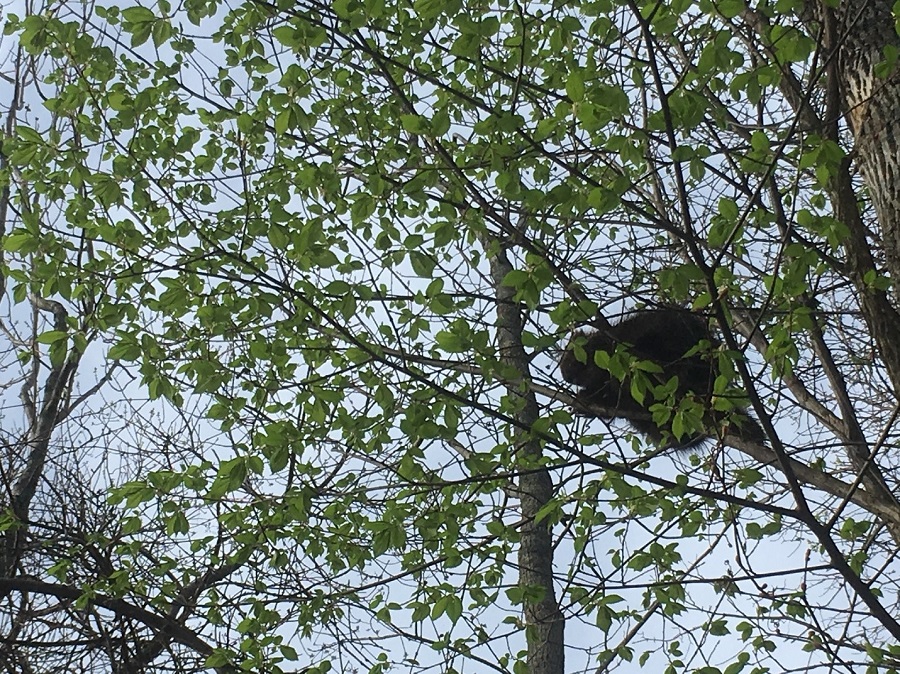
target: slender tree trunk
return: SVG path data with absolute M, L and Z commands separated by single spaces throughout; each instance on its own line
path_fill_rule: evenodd
M 540 588 L 540 598 L 526 601 L 524 606 L 529 674 L 564 674 L 564 621 L 557 602 L 553 581 L 553 549 L 552 532 L 547 522 L 535 522 L 536 515 L 552 498 L 553 486 L 549 471 L 534 469 L 541 457 L 540 443 L 529 437 L 528 431 L 519 429 L 516 449 L 522 473 L 518 481 L 522 520 L 518 560 L 520 588 Z M 539 410 L 534 393 L 524 384 L 530 379 L 529 361 L 522 345 L 522 319 L 519 306 L 513 299 L 514 290 L 501 283 L 512 268 L 505 249 L 501 248 L 491 259 L 491 271 L 497 299 L 497 326 L 501 360 L 516 369 L 521 375 L 521 385 L 508 387 L 509 397 L 518 399 L 516 418 L 523 427 L 531 427 L 538 418 Z

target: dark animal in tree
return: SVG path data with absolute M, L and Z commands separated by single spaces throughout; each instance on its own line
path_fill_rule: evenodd
M 730 381 L 721 378 L 716 349 L 719 344 L 711 334 L 706 318 L 675 307 L 636 311 L 617 324 L 611 325 L 601 317 L 595 322 L 602 327 L 590 332 L 577 331 L 559 361 L 562 379 L 580 388 L 577 394 L 578 412 L 598 416 L 590 407 L 605 407 L 604 418 L 626 418 L 634 428 L 660 447 L 689 449 L 698 446 L 725 428 L 744 440 L 765 442 L 765 434 L 756 420 L 736 401 L 728 401 Z

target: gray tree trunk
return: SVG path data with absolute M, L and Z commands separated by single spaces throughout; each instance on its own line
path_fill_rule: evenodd
M 838 46 L 837 65 L 843 108 L 855 139 L 855 161 L 868 188 L 881 228 L 888 271 L 895 282 L 900 281 L 900 128 L 900 73 L 896 67 L 884 77 L 876 76 L 876 66 L 885 59 L 885 48 L 890 46 L 900 50 L 900 38 L 894 28 L 893 3 L 883 0 L 854 0 L 841 2 L 834 12 L 834 30 L 825 32 L 830 50 Z
M 518 559 L 520 587 L 541 588 L 541 598 L 535 601 L 526 601 L 524 607 L 527 647 L 528 674 L 564 674 L 564 621 L 555 594 L 553 579 L 553 549 L 552 532 L 547 522 L 536 522 L 536 515 L 552 498 L 553 486 L 549 471 L 533 469 L 541 457 L 540 443 L 530 437 L 525 428 L 530 428 L 540 415 L 534 392 L 525 383 L 530 380 L 529 360 L 522 344 L 522 319 L 519 305 L 514 300 L 514 290 L 501 283 L 512 268 L 505 250 L 501 249 L 491 257 L 491 271 L 497 299 L 497 327 L 501 361 L 517 370 L 522 378 L 520 384 L 507 387 L 510 397 L 519 398 L 516 419 L 522 428 L 516 432 L 520 440 L 516 445 L 521 473 L 517 483 L 522 519 Z

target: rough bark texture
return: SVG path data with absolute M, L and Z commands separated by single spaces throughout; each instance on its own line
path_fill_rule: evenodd
M 855 140 L 856 160 L 870 193 L 882 230 L 887 265 L 892 278 L 900 280 L 900 131 L 897 124 L 900 119 L 900 75 L 896 68 L 886 77 L 877 77 L 875 68 L 885 57 L 885 48 L 891 46 L 900 50 L 900 39 L 893 27 L 892 3 L 884 0 L 856 0 L 840 3 L 835 16 L 835 27 L 829 48 L 839 47 L 837 63 L 844 110 Z
M 811 95 L 802 79 L 798 78 L 788 63 L 781 63 L 780 89 L 797 116 L 797 124 L 836 143 L 841 143 L 840 120 L 847 115 L 858 143 L 867 148 L 857 160 L 871 191 L 881 193 L 874 200 L 885 237 L 895 241 L 885 246 L 898 248 L 896 184 L 897 164 L 896 136 L 892 134 L 889 143 L 879 145 L 876 141 L 890 118 L 900 119 L 887 113 L 898 93 L 894 81 L 875 78 L 875 65 L 882 60 L 881 51 L 886 44 L 897 41 L 888 3 L 841 2 L 838 15 L 824 3 L 813 0 L 805 4 L 802 15 L 810 34 L 819 39 L 824 51 L 818 62 L 825 68 L 825 77 L 816 76 L 812 81 L 825 87 L 824 110 L 819 96 Z M 832 174 L 828 187 L 835 217 L 846 225 L 850 233 L 844 242 L 844 271 L 858 294 L 861 312 L 896 391 L 900 389 L 900 317 L 888 293 L 872 282 L 872 275 L 886 273 L 872 252 L 868 225 L 863 218 L 848 158 Z M 887 519 L 894 539 L 900 543 L 900 528 L 897 524 L 898 503 L 871 453 L 870 443 L 861 429 L 843 377 L 831 359 L 820 325 L 812 333 L 815 349 L 838 403 L 840 416 L 814 402 L 797 379 L 789 378 L 784 381 L 799 401 L 840 438 L 866 489 L 865 500 L 878 502 L 878 509 Z M 772 25 L 765 13 L 747 8 L 742 16 L 766 43 L 772 36 Z M 887 273 L 898 279 L 895 255 L 889 254 Z M 768 347 L 759 333 L 751 339 L 763 354 Z M 770 186 L 776 205 L 780 198 L 776 184 Z M 755 331 L 747 324 L 742 331 L 747 337 Z M 786 219 L 781 218 L 784 229 L 789 227 Z
M 840 107 L 845 111 L 855 142 L 855 160 L 867 185 L 880 226 L 888 275 L 897 283 L 900 279 L 900 132 L 900 79 L 896 71 L 885 78 L 876 77 L 876 66 L 883 60 L 886 46 L 900 47 L 900 39 L 893 27 L 892 4 L 884 0 L 841 2 L 836 10 L 818 7 L 826 49 L 838 56 L 830 61 L 829 75 L 837 81 L 831 84 L 840 96 Z M 878 346 L 895 391 L 900 391 L 900 316 L 887 293 L 876 289 L 866 282 L 866 273 L 876 268 L 850 176 L 849 166 L 845 163 L 834 180 L 835 215 L 849 227 L 851 233 L 846 243 L 848 269 L 860 294 L 863 313 Z M 849 452 L 856 468 L 862 471 L 866 488 L 885 500 L 891 496 L 889 487 L 866 451 Z M 861 429 L 851 426 L 851 438 L 859 449 L 865 447 Z M 893 537 L 900 541 L 900 530 L 892 526 Z
M 836 79 L 841 101 L 855 139 L 854 160 L 859 167 L 875 208 L 884 247 L 887 271 L 895 284 L 900 282 L 900 148 L 900 77 L 896 71 L 886 78 L 876 77 L 875 66 L 882 61 L 885 46 L 900 47 L 900 39 L 893 28 L 892 4 L 884 0 L 841 2 L 837 11 L 818 4 L 815 14 L 827 50 L 837 49 L 837 57 L 830 60 L 829 75 Z M 850 178 L 849 166 L 845 164 L 834 178 L 832 187 L 835 215 L 851 230 L 846 245 L 848 271 L 860 293 L 862 308 L 867 323 L 877 343 L 895 391 L 900 391 L 900 315 L 886 293 L 875 288 L 866 277 L 869 272 L 878 269 L 870 249 L 866 225 L 860 214 L 856 194 Z M 837 133 L 835 120 L 825 120 L 834 126 L 833 136 Z
M 808 3 L 806 13 L 811 31 L 820 36 L 825 47 L 829 106 L 824 119 L 804 121 L 822 129 L 833 140 L 838 141 L 838 116 L 844 111 L 855 140 L 854 159 L 869 190 L 876 213 L 884 246 L 886 271 L 896 284 L 900 279 L 900 190 L 897 179 L 900 174 L 900 133 L 897 128 L 900 118 L 900 79 L 895 72 L 886 78 L 876 77 L 876 67 L 884 58 L 884 50 L 888 45 L 899 46 L 890 4 L 884 0 L 841 2 L 836 10 L 821 3 Z M 850 232 L 844 243 L 847 273 L 859 294 L 861 310 L 895 390 L 900 391 L 900 315 L 887 292 L 879 289 L 871 281 L 869 272 L 880 270 L 871 250 L 867 226 L 862 217 L 851 174 L 849 161 L 845 161 L 833 177 L 830 186 L 835 216 L 847 226 Z M 851 405 L 842 405 L 849 458 L 862 476 L 866 489 L 882 501 L 896 505 L 896 500 L 868 449 L 868 444 L 852 412 Z M 900 528 L 891 525 L 892 536 L 900 542 Z M 843 390 L 843 381 L 832 381 L 837 391 Z
M 549 473 L 544 470 L 533 470 L 532 466 L 541 456 L 541 444 L 520 430 L 521 441 L 516 445 L 523 471 L 518 481 L 522 520 L 518 561 L 520 586 L 544 588 L 540 601 L 524 604 L 529 674 L 564 674 L 564 620 L 556 600 L 553 579 L 553 548 L 552 533 L 546 522 L 536 523 L 535 518 L 539 510 L 552 498 L 553 486 Z M 520 399 L 516 416 L 522 427 L 529 427 L 538 419 L 539 411 L 534 392 L 522 384 L 530 379 L 529 362 L 521 341 L 523 325 L 519 307 L 513 300 L 514 290 L 501 283 L 512 268 L 505 251 L 502 247 L 491 256 L 491 270 L 497 298 L 497 328 L 501 359 L 520 373 L 522 382 L 508 386 L 509 395 Z
M 816 2 L 807 3 L 805 13 L 811 34 L 820 36 L 824 47 L 829 100 L 840 98 L 821 120 L 810 119 L 815 113 L 807 108 L 795 106 L 796 111 L 811 128 L 823 128 L 827 137 L 838 140 L 838 117 L 844 112 L 856 141 L 852 158 L 860 169 L 875 208 L 885 251 L 887 272 L 896 284 L 900 278 L 900 141 L 900 72 L 895 71 L 885 78 L 877 77 L 875 71 L 887 46 L 900 48 L 900 39 L 893 28 L 892 3 L 881 0 L 855 0 L 841 3 L 836 10 Z M 895 390 L 900 391 L 900 316 L 887 293 L 875 287 L 867 276 L 870 271 L 880 271 L 870 247 L 867 225 L 862 218 L 848 163 L 844 162 L 830 186 L 836 216 L 851 230 L 845 244 L 847 272 L 859 292 L 863 315 L 876 342 Z

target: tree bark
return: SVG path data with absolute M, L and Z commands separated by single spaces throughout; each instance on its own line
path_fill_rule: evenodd
M 900 49 L 900 38 L 895 30 L 892 3 L 884 0 L 854 0 L 839 3 L 835 10 L 821 9 L 834 12 L 835 31 L 824 30 L 828 50 L 837 49 L 837 65 L 843 109 L 855 140 L 855 159 L 867 186 L 882 230 L 884 249 L 888 271 L 895 281 L 900 280 L 900 128 L 900 73 L 896 68 L 879 78 L 875 67 L 885 59 L 885 47 Z
M 518 430 L 516 448 L 521 469 L 518 486 L 522 518 L 518 559 L 520 588 L 541 588 L 543 595 L 536 601 L 525 600 L 524 609 L 526 629 L 528 670 L 530 674 L 564 674 L 564 620 L 557 601 L 553 581 L 553 544 L 551 526 L 546 522 L 536 522 L 536 515 L 553 497 L 553 484 L 548 471 L 534 469 L 541 456 L 541 444 L 526 431 Z M 518 303 L 514 301 L 514 289 L 503 285 L 503 280 L 512 268 L 505 249 L 501 247 L 491 258 L 491 270 L 497 302 L 497 327 L 500 357 L 504 364 L 514 367 L 521 377 L 520 381 L 507 386 L 508 395 L 518 401 L 516 416 L 522 428 L 530 428 L 540 415 L 534 392 L 524 383 L 530 380 L 529 360 L 522 344 L 523 323 Z M 496 244 L 485 246 L 489 252 Z
M 854 159 L 869 190 L 880 227 L 885 256 L 886 271 L 895 284 L 900 280 L 900 189 L 897 179 L 900 174 L 900 132 L 897 127 L 900 116 L 900 79 L 895 71 L 878 78 L 875 67 L 883 61 L 886 46 L 900 47 L 900 39 L 895 31 L 891 4 L 883 1 L 851 0 L 833 9 L 822 3 L 808 4 L 806 16 L 814 19 L 825 48 L 829 107 L 822 121 L 826 136 L 835 141 L 839 139 L 838 116 L 844 111 L 854 138 Z M 844 160 L 829 184 L 836 217 L 848 227 L 850 233 L 844 243 L 847 271 L 859 294 L 862 313 L 876 343 L 895 392 L 900 390 L 900 315 L 896 309 L 897 289 L 895 285 L 893 297 L 872 282 L 869 274 L 878 270 L 851 176 L 849 160 Z M 848 433 L 848 453 L 854 466 L 860 473 L 867 489 L 883 501 L 896 500 L 869 450 L 864 435 L 848 408 L 843 410 Z M 900 542 L 900 527 L 890 526 L 894 539 Z M 844 384 L 837 381 L 839 391 Z

